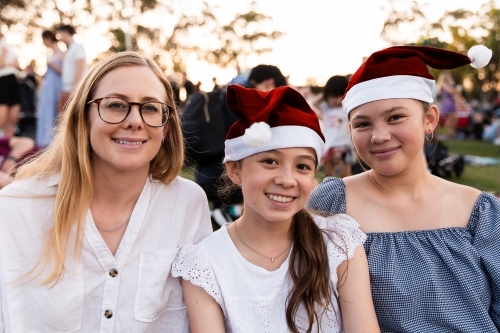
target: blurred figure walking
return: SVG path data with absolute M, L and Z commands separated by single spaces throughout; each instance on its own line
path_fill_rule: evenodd
M 86 56 L 85 51 L 82 45 L 74 41 L 73 37 L 75 33 L 75 29 L 70 25 L 63 25 L 58 27 L 56 32 L 60 35 L 60 40 L 66 44 L 67 48 L 66 54 L 65 54 L 62 67 L 62 91 L 59 102 L 58 109 L 59 114 L 61 114 L 72 90 L 86 73 L 87 69 Z
M 61 94 L 62 84 L 61 72 L 64 54 L 58 46 L 58 41 L 52 31 L 47 30 L 42 33 L 42 39 L 45 46 L 52 51 L 47 58 L 47 68 L 42 85 L 39 97 L 38 106 L 38 116 L 36 136 L 36 143 L 40 146 L 46 146 L 52 141 L 55 122 L 57 115 L 59 99 Z
M 19 87 L 16 76 L 19 66 L 17 55 L 15 54 L 11 45 L 7 43 L 1 31 L 2 23 L 0 20 L 0 130 L 3 130 L 3 136 L 10 137 L 14 135 L 16 125 L 20 108 L 20 94 Z

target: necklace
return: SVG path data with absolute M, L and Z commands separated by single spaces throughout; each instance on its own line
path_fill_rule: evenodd
M 129 223 L 130 217 L 129 219 L 117 227 L 111 229 L 107 229 L 100 226 L 94 221 L 94 223 L 97 228 L 98 229 L 105 232 L 112 232 L 116 231 L 120 229 Z
M 276 258 L 280 257 L 283 254 L 293 245 L 291 243 L 286 249 L 276 256 L 272 257 L 269 257 L 262 254 L 258 251 L 254 249 L 245 243 L 242 239 L 238 231 L 236 221 L 234 224 L 237 235 L 242 244 L 244 245 L 251 250 L 263 257 L 269 259 L 274 263 Z

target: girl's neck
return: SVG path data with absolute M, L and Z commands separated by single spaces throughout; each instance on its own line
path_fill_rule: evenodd
M 251 214 L 244 214 L 237 220 L 238 226 L 238 231 L 242 237 L 243 237 L 249 242 L 256 244 L 265 244 L 271 242 L 280 243 L 287 242 L 291 242 L 290 228 L 292 220 L 280 222 L 272 222 L 259 218 L 252 217 Z
M 397 175 L 385 176 L 373 170 L 368 171 L 368 177 L 377 190 L 389 196 L 392 195 L 414 196 L 418 196 L 422 193 L 433 187 L 432 177 L 423 161 L 422 163 L 415 163 Z

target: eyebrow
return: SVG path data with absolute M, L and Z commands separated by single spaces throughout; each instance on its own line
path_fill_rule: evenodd
M 301 155 L 297 157 L 302 158 L 310 160 L 315 163 L 316 163 L 316 159 L 310 155 Z
M 310 160 L 315 163 L 316 163 L 316 158 L 310 155 L 299 155 L 298 158 L 302 158 Z M 283 155 L 283 153 L 278 150 L 274 149 L 272 149 L 265 152 L 271 153 L 275 153 L 281 155 Z
M 109 94 L 105 97 L 115 97 L 120 98 L 126 100 L 128 99 L 128 96 L 118 93 L 112 93 L 110 94 Z M 146 96 L 142 98 L 142 101 L 148 100 L 149 101 L 156 101 L 160 102 L 161 100 L 156 97 Z
M 392 112 L 404 109 L 405 110 L 409 110 L 405 107 L 401 106 L 396 106 L 391 108 L 390 108 L 382 112 L 381 115 L 385 115 Z M 359 119 L 364 119 L 369 118 L 369 116 L 363 115 L 357 115 L 353 117 L 352 120 Z

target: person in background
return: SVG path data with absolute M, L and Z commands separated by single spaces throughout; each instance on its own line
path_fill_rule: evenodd
M 182 83 L 185 90 L 186 96 L 186 100 L 188 99 L 190 95 L 192 95 L 195 91 L 195 86 L 192 81 L 190 81 L 187 77 L 187 73 L 183 72 L 182 75 L 183 79 Z
M 174 105 L 172 90 L 162 70 L 154 61 L 134 52 L 121 52 L 106 58 L 94 65 L 76 87 L 62 116 L 53 142 L 38 155 L 19 169 L 14 182 L 0 190 L 0 332 L 145 332 L 188 333 L 190 329 L 180 281 L 169 273 L 180 244 L 197 243 L 212 232 L 207 202 L 203 191 L 194 183 L 179 176 L 184 159 L 184 147 L 178 112 Z
M 62 25 L 57 28 L 56 32 L 60 35 L 60 40 L 68 47 L 64 57 L 61 76 L 62 76 L 62 90 L 59 101 L 58 107 L 59 107 L 58 111 L 60 115 L 63 111 L 70 94 L 85 74 L 87 70 L 86 55 L 83 45 L 74 41 L 75 30 L 73 26 L 69 25 Z
M 34 139 L 26 137 L 4 137 L 0 139 L 0 189 L 11 183 L 18 166 L 27 158 L 36 152 Z
M 193 333 L 330 332 L 379 332 L 370 294 L 367 262 L 362 245 L 366 237 L 358 228 L 358 223 L 346 214 L 326 217 L 313 216 L 303 208 L 315 184 L 315 174 L 325 145 L 317 117 L 300 93 L 290 87 L 284 86 L 266 92 L 231 84 L 227 89 L 227 106 L 240 118 L 229 130 L 225 144 L 225 164 L 229 187 L 241 187 L 244 199 L 243 215 L 233 223 L 225 225 L 197 245 L 189 244 L 183 246 L 172 266 L 172 275 L 182 277 L 183 290 Z
M 498 109 L 494 114 L 494 118 L 493 116 L 491 122 L 489 125 L 485 125 L 482 134 L 482 140 L 486 142 L 490 142 L 496 145 L 500 146 L 500 112 Z
M 17 80 L 16 75 L 19 69 L 18 59 L 11 45 L 6 41 L 2 32 L 3 23 L 0 20 L 0 131 L 3 131 L 3 136 L 8 137 L 12 137 L 15 133 L 15 129 L 21 105 L 20 89 Z
M 348 80 L 343 76 L 332 76 L 326 83 L 322 93 L 317 100 L 313 101 L 313 105 L 319 112 L 319 117 L 322 130 L 325 136 L 325 152 L 321 159 L 321 164 L 326 176 L 335 176 L 338 169 L 340 178 L 352 175 L 351 165 L 357 161 L 356 156 L 352 149 L 352 145 L 348 121 L 342 107 L 342 99 L 348 84 Z
M 52 140 L 55 123 L 58 112 L 58 105 L 61 94 L 62 84 L 62 80 L 61 76 L 64 53 L 60 49 L 56 37 L 52 31 L 46 30 L 42 32 L 42 40 L 44 45 L 51 51 L 47 58 L 47 70 L 44 76 L 42 86 L 39 95 L 37 111 L 38 117 L 37 121 L 36 142 L 38 146 L 47 146 Z
M 342 179 L 327 177 L 311 194 L 308 206 L 316 211 L 349 214 L 359 222 L 368 239 L 364 244 L 369 266 L 372 296 L 381 332 L 499 332 L 500 326 L 500 201 L 488 193 L 444 180 L 429 173 L 424 156 L 424 142 L 433 140 L 439 120 L 439 108 L 432 102 L 435 81 L 427 66 L 437 69 L 451 69 L 470 64 L 475 68 L 486 66 L 493 53 L 484 46 L 472 47 L 468 56 L 436 48 L 412 46 L 397 46 L 373 53 L 351 78 L 342 104 L 349 120 L 354 147 L 359 156 L 371 169 L 358 175 Z
M 457 135 L 458 116 L 457 111 L 457 98 L 460 94 L 459 88 L 457 89 L 454 79 L 449 71 L 442 71 L 439 76 L 436 85 L 436 92 L 441 99 L 440 106 L 440 112 L 441 122 L 444 126 L 446 136 L 450 138 L 455 138 Z

